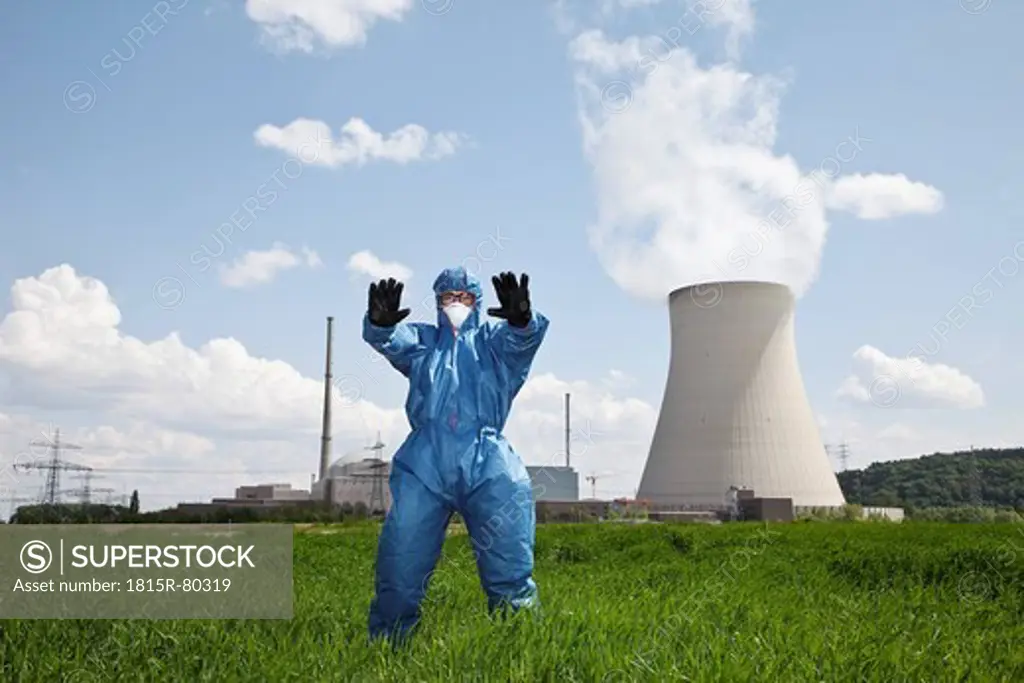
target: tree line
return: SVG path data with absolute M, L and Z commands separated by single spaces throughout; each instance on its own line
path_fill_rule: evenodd
M 838 474 L 839 483 L 848 502 L 867 506 L 902 507 L 911 511 L 923 508 L 977 507 L 1024 511 L 1024 448 L 1009 449 L 988 449 L 927 455 L 918 458 L 875 463 L 863 469 L 845 471 Z
M 840 472 L 837 476 L 849 506 L 903 507 L 910 519 L 975 522 L 1017 520 L 1024 514 L 1024 448 L 1010 449 L 982 449 L 963 452 L 937 453 L 912 459 L 875 463 L 863 469 Z M 138 491 L 133 491 L 129 505 L 31 505 L 19 507 L 9 522 L 22 524 L 87 523 L 243 523 L 249 522 L 320 523 L 364 520 L 374 517 L 364 503 L 345 503 L 339 506 L 284 505 L 261 507 L 225 507 L 196 511 L 177 508 L 140 512 Z M 596 517 L 586 506 L 555 512 L 538 505 L 537 522 L 576 522 L 597 521 Z

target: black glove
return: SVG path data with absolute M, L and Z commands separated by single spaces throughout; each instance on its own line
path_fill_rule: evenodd
M 380 327 L 392 327 L 400 322 L 410 314 L 410 309 L 400 309 L 401 295 L 405 285 L 391 278 L 387 280 L 381 280 L 377 283 L 371 283 L 369 290 L 368 312 L 370 321 L 374 325 Z
M 491 278 L 501 307 L 488 309 L 488 315 L 504 319 L 513 327 L 523 328 L 528 325 L 532 317 L 528 286 L 530 277 L 524 272 L 518 284 L 514 273 L 507 272 Z

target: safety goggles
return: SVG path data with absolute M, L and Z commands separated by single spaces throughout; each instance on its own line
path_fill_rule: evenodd
M 438 298 L 442 306 L 446 306 L 458 302 L 471 307 L 475 302 L 475 298 L 472 293 L 460 291 L 453 291 L 451 292 L 443 292 Z

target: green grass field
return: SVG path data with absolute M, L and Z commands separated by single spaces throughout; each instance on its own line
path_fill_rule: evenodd
M 377 526 L 333 526 L 295 532 L 295 618 L 290 621 L 0 621 L 3 681 L 542 681 L 573 682 L 652 681 L 1024 681 L 1024 532 L 1019 525 L 950 525 L 934 523 L 801 523 L 787 525 L 542 525 L 538 530 L 536 575 L 544 605 L 540 618 L 521 615 L 505 621 L 488 619 L 466 536 L 450 536 L 426 601 L 424 621 L 412 645 L 398 652 L 366 644 L 366 614 L 371 595 Z

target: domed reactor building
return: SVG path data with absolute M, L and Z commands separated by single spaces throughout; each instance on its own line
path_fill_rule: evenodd
M 730 487 L 751 489 L 758 498 L 791 498 L 794 506 L 842 506 L 845 500 L 826 453 L 800 374 L 794 336 L 794 296 L 785 285 L 760 282 L 724 282 L 693 285 L 670 293 L 671 360 L 662 407 L 637 496 L 656 505 L 692 507 L 719 507 L 727 504 Z

